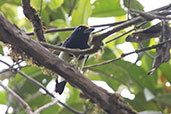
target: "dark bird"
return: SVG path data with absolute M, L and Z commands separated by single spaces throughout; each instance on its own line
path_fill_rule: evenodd
M 66 39 L 62 45 L 63 47 L 75 49 L 86 49 L 91 47 L 88 44 L 89 39 L 90 35 L 90 33 L 95 29 L 86 25 L 82 25 L 75 28 L 75 29 L 70 36 Z M 76 57 L 73 55 L 65 52 L 61 52 L 59 55 L 59 58 L 63 59 L 64 61 L 69 63 L 70 64 L 76 64 L 74 63 L 78 64 L 75 66 L 80 70 L 82 70 L 82 68 L 84 65 L 86 61 L 87 57 L 84 55 L 78 56 L 80 57 Z M 56 86 L 55 91 L 60 94 L 64 91 L 65 86 L 67 82 L 66 80 L 59 76 L 56 80 Z

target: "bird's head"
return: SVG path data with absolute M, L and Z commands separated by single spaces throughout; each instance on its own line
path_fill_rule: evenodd
M 87 25 L 81 25 L 79 26 L 75 29 L 73 33 L 79 35 L 89 35 L 94 29 L 94 28 Z
M 94 29 L 95 28 L 85 25 L 81 25 L 76 28 L 75 29 L 72 33 L 67 39 L 64 43 L 63 46 L 70 48 L 74 48 L 85 49 L 89 47 L 88 44 L 88 42 L 90 34 Z

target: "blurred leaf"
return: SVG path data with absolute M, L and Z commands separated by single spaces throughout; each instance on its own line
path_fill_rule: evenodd
M 59 7 L 63 4 L 64 0 L 50 0 L 49 4 L 48 4 L 51 9 L 54 10 Z
M 41 114 L 57 114 L 57 111 L 60 110 L 61 106 L 60 108 L 59 106 L 55 104 L 56 105 L 54 105 L 50 107 L 49 107 L 41 112 Z
M 108 83 L 108 85 L 113 85 L 113 87 L 111 86 L 111 88 L 114 88 L 118 87 L 118 84 L 115 82 L 113 82 L 110 84 L 111 81 L 116 81 L 121 84 L 123 84 L 127 86 L 129 86 L 133 84 L 136 85 L 139 89 L 139 90 L 143 92 L 145 90 L 142 88 L 147 88 L 153 92 L 155 92 L 156 82 L 155 78 L 153 77 L 145 77 L 146 75 L 146 73 L 143 68 L 139 67 L 136 65 L 129 62 L 123 61 L 124 60 L 121 60 L 108 64 L 91 68 L 89 69 L 95 72 L 98 72 L 101 78 Z M 93 61 L 97 61 L 92 58 L 88 60 L 88 64 L 93 64 L 108 60 L 115 58 L 115 57 L 112 53 L 112 51 L 106 48 L 105 49 L 102 58 L 97 62 L 94 63 Z M 105 75 L 105 77 L 104 79 L 102 75 Z
M 92 7 L 93 5 L 92 15 L 90 16 L 95 17 L 108 17 L 117 16 L 121 16 L 126 14 L 124 10 L 120 7 L 120 0 L 106 0 L 108 1 L 102 0 L 97 0 L 93 3 Z
M 7 1 L 5 0 L 1 0 L 0 2 L 0 6 L 1 6 Z
M 144 94 L 146 101 L 149 101 L 155 98 L 156 97 L 152 94 L 154 93 L 150 93 L 152 92 L 147 88 L 144 89 Z
M 77 110 L 78 111 L 83 111 L 83 103 L 79 102 L 75 102 L 71 104 L 68 104 L 69 106 Z M 76 114 L 70 111 L 65 108 L 63 108 L 57 113 L 60 114 Z
M 28 103 L 29 103 L 29 104 L 33 109 L 37 109 L 37 108 L 42 106 L 50 102 L 52 102 L 51 97 L 49 96 L 44 95 L 40 93 L 40 95 L 36 97 L 31 97 L 31 98 Z M 53 112 L 53 113 L 54 114 L 55 114 L 55 111 L 57 111 L 60 107 L 56 104 L 54 105 L 53 106 L 48 108 L 41 113 L 45 114 L 45 112 L 49 111 L 49 112 L 50 114 L 53 114 L 51 113 L 50 112 Z M 50 111 L 50 108 L 51 109 L 55 109 L 56 107 L 56 110 L 54 110 Z
M 73 87 L 69 85 L 68 88 L 69 86 L 69 96 L 66 101 L 67 104 L 71 104 L 76 102 L 78 102 L 76 103 L 81 102 L 80 95 L 80 91 L 76 88 Z
M 91 14 L 91 7 L 90 0 L 80 0 L 79 3 L 79 4 L 78 8 L 73 10 L 72 15 L 71 25 L 73 26 L 77 26 L 81 24 L 88 24 L 88 19 Z
M 58 27 L 66 27 L 67 26 L 66 22 L 62 19 L 58 19 L 50 23 L 50 25 Z
M 27 95 L 32 94 L 38 91 L 39 89 L 39 87 L 33 83 L 28 80 L 24 79 L 23 77 L 18 74 L 17 74 L 15 78 L 15 84 L 16 82 L 19 89 L 18 92 L 21 94 L 19 95 L 25 96 L 29 96 Z M 35 66 L 31 66 L 33 67 L 26 67 L 22 69 L 22 73 L 23 72 L 29 76 L 33 78 L 41 83 L 45 86 L 46 86 L 51 79 L 52 79 L 51 77 L 44 74 L 43 74 L 39 68 Z M 46 83 L 42 83 L 43 79 L 44 80 L 46 80 Z
M 5 5 L 1 6 L 1 9 L 0 9 L 3 14 L 11 23 L 15 23 L 17 20 L 18 22 L 17 18 L 18 20 L 17 15 L 18 17 L 17 12 L 17 6 L 10 4 L 3 4 Z
M 168 94 L 162 95 L 160 96 L 155 98 L 156 101 L 158 101 L 163 104 L 171 106 L 171 94 L 170 93 Z
M 0 44 L 0 54 L 3 55 L 4 55 L 3 48 Z
M 160 110 L 157 108 L 159 107 L 155 105 L 152 101 L 146 102 L 145 98 L 143 93 L 140 93 L 136 94 L 136 95 L 134 100 L 124 99 L 132 106 L 133 106 L 136 111 L 141 112 L 139 111 L 150 110 Z
M 7 104 L 7 95 L 6 91 L 0 91 L 0 104 Z
M 144 8 L 141 3 L 137 0 L 124 0 L 124 5 L 128 8 L 129 5 L 130 10 L 131 9 L 140 10 L 140 11 L 144 11 Z M 130 4 L 128 5 L 128 1 L 130 1 Z
M 42 10 L 41 15 L 41 19 L 43 20 L 43 24 L 44 22 L 47 27 L 49 24 L 49 15 L 50 15 L 48 11 L 46 10 Z
M 171 64 L 169 63 L 164 63 L 166 64 L 162 64 L 159 68 L 164 76 L 165 76 L 167 80 L 171 83 L 171 78 L 170 74 Z
M 31 6 L 37 10 L 38 11 L 39 11 L 41 6 L 40 3 L 41 5 L 41 0 L 31 0 Z M 42 8 L 43 10 L 46 6 L 46 2 L 43 1 L 42 6 Z

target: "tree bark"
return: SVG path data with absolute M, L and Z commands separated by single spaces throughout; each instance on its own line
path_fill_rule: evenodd
M 28 36 L 14 25 L 13 25 L 0 14 L 0 41 L 5 42 L 3 43 L 8 43 L 20 49 L 35 60 L 38 65 L 41 65 L 55 72 L 64 78 L 69 82 L 72 83 L 85 93 L 87 95 L 105 111 L 110 114 L 137 114 L 137 112 L 132 109 L 129 104 L 125 102 L 122 98 L 115 94 L 108 93 L 107 91 L 101 88 L 96 85 L 90 80 L 69 64 L 68 64 L 64 61 L 60 59 L 37 41 L 36 41 Z

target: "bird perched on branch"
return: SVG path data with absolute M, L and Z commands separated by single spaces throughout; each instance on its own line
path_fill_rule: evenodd
M 70 36 L 66 39 L 62 45 L 63 47 L 75 49 L 85 49 L 90 48 L 88 44 L 88 39 L 89 41 L 90 33 L 95 29 L 91 27 L 86 25 L 82 25 L 75 28 L 75 29 Z M 59 59 L 60 58 L 69 63 L 70 64 L 72 64 L 80 70 L 82 70 L 82 68 L 86 61 L 87 57 L 84 55 L 83 55 L 76 57 L 73 55 L 69 53 L 63 52 L 62 51 L 59 55 Z M 60 94 L 62 94 L 63 91 L 67 82 L 66 80 L 59 76 L 56 80 L 56 86 L 55 91 Z

